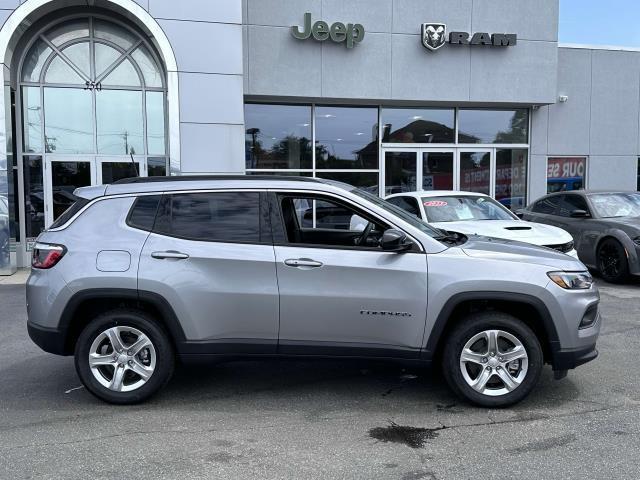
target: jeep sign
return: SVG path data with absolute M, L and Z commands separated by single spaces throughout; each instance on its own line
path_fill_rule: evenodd
M 364 39 L 365 32 L 363 25 L 358 23 L 354 24 L 351 23 L 345 24 L 341 22 L 336 22 L 329 26 L 327 22 L 321 21 L 316 21 L 312 26 L 311 19 L 311 13 L 304 13 L 304 24 L 302 32 L 298 26 L 291 26 L 291 33 L 296 39 L 305 40 L 311 37 L 318 41 L 323 41 L 330 39 L 334 42 L 339 43 L 346 42 L 346 48 L 352 48 Z

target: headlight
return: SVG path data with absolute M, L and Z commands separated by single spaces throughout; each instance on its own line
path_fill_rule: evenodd
M 593 283 L 593 277 L 587 272 L 550 272 L 547 274 L 552 281 L 562 288 L 567 289 L 590 289 Z

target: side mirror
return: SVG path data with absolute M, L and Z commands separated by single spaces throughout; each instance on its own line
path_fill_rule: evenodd
M 406 235 L 402 232 L 398 230 L 394 229 L 389 229 L 384 232 L 382 237 L 380 243 L 381 248 L 385 251 L 394 252 L 403 252 L 408 250 L 412 248 L 413 244 L 408 239 Z
M 575 218 L 585 218 L 590 217 L 590 213 L 586 211 L 581 209 L 576 209 L 570 212 L 570 217 Z

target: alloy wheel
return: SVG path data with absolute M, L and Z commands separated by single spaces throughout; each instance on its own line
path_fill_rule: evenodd
M 92 374 L 101 385 L 115 392 L 129 392 L 140 388 L 150 379 L 154 372 L 156 364 L 156 350 L 148 336 L 136 328 L 124 326 L 114 326 L 97 335 L 89 350 L 88 361 Z
M 462 375 L 467 384 L 476 391 L 487 396 L 499 396 L 507 394 L 519 387 L 526 377 L 528 369 L 528 356 L 525 347 L 517 337 L 503 330 L 486 330 L 476 334 L 466 342 L 460 354 L 459 363 Z

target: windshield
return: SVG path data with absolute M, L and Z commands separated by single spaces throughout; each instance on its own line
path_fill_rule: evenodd
M 472 221 L 481 220 L 513 220 L 517 218 L 498 202 L 488 197 L 480 196 L 473 196 L 457 195 L 454 196 L 422 197 L 421 201 L 424 205 L 427 221 L 435 223 L 440 222 Z
M 640 193 L 609 193 L 605 194 L 594 194 L 588 195 L 598 216 L 603 218 L 624 217 L 629 216 L 636 217 L 640 216 Z
M 373 203 L 377 206 L 402 219 L 402 220 L 430 236 L 436 239 L 440 239 L 444 237 L 443 233 L 434 228 L 400 208 L 366 191 L 358 189 L 353 189 L 351 192 Z

